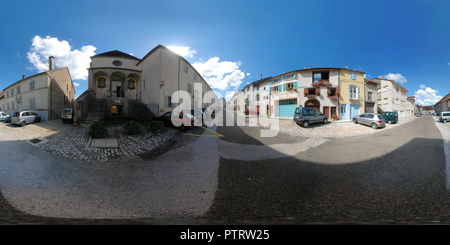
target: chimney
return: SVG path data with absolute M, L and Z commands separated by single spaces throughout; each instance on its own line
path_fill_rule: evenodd
M 260 80 L 262 80 L 262 74 L 260 74 Z
M 307 69 L 311 69 L 311 66 L 308 66 Z
M 54 68 L 54 58 L 55 57 L 51 56 L 49 58 L 49 71 L 53 70 Z
M 25 79 L 25 75 L 23 75 L 23 79 Z
M 385 79 L 385 77 L 383 76 L 380 78 Z

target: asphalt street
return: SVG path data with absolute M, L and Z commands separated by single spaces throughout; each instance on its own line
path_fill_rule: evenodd
M 40 150 L 30 144 L 0 130 L 0 142 L 4 157 L 0 163 L 0 223 L 6 224 L 39 223 L 73 224 L 81 223 L 104 224 L 230 224 L 244 222 L 248 224 L 383 224 L 450 223 L 450 198 L 448 194 L 446 173 L 447 169 L 442 132 L 450 132 L 450 125 L 437 123 L 433 116 L 424 116 L 402 126 L 364 136 L 333 139 L 311 139 L 296 137 L 280 133 L 274 138 L 260 137 L 261 127 L 217 126 L 205 128 L 198 127 L 186 134 L 180 133 L 174 139 L 175 149 L 168 147 L 154 157 L 143 156 L 130 158 L 126 161 L 90 165 L 85 162 L 61 158 Z

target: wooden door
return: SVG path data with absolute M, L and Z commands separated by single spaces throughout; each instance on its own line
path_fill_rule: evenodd
M 323 114 L 325 115 L 329 118 L 330 118 L 329 111 L 329 106 L 323 106 Z

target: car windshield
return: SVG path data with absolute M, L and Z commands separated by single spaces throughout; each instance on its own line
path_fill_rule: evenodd
M 380 115 L 378 115 L 378 119 L 381 120 L 384 118 Z
M 20 112 L 14 112 L 13 117 L 15 117 L 19 116 Z

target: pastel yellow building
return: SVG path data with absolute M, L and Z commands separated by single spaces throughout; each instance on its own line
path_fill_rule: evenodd
M 349 69 L 341 68 L 339 74 L 339 103 L 340 107 L 339 114 L 341 120 L 352 120 L 352 117 L 364 113 L 364 103 L 365 99 L 364 86 L 364 72 Z

